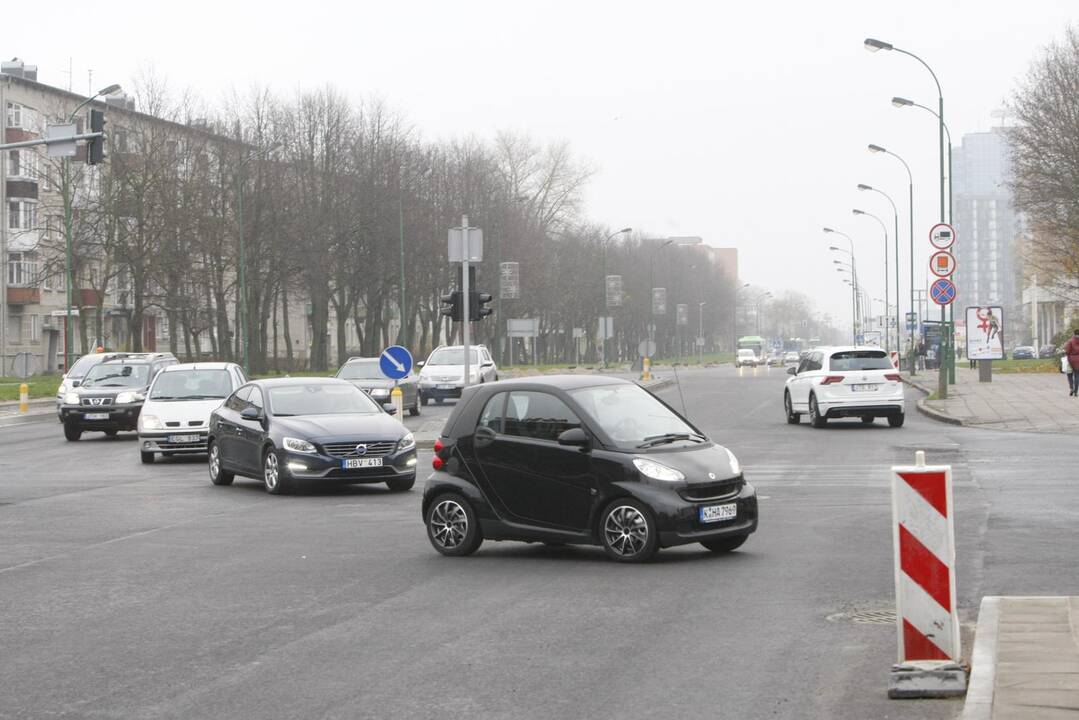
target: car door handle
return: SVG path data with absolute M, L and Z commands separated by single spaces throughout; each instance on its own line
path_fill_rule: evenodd
M 473 437 L 473 441 L 474 447 L 481 448 L 491 445 L 496 440 L 496 433 L 491 429 L 484 426 L 480 426 L 476 428 Z

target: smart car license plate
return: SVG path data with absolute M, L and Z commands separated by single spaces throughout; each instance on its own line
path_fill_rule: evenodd
M 852 392 L 876 392 L 879 388 L 879 384 L 853 384 L 851 386 Z
M 455 386 L 451 384 L 438 384 L 437 386 L 436 384 L 436 389 L 441 390 L 450 390 L 454 389 Z
M 354 469 L 374 467 L 380 467 L 384 464 L 382 458 L 351 458 L 342 460 L 342 469 Z
M 168 438 L 168 442 L 174 444 L 184 444 L 197 443 L 200 439 L 200 435 L 170 435 Z
M 733 519 L 737 517 L 737 503 L 731 503 L 729 504 L 699 507 L 699 518 L 702 523 L 706 523 L 715 522 Z
M 104 420 L 108 420 L 110 416 L 106 411 L 105 413 L 87 413 L 84 415 L 84 419 L 90 421 Z

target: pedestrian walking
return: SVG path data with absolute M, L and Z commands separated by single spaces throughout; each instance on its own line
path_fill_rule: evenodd
M 1069 380 L 1070 396 L 1075 397 L 1079 394 L 1079 327 L 1073 331 L 1073 337 L 1068 340 L 1064 347 L 1064 354 L 1071 369 L 1068 374 Z

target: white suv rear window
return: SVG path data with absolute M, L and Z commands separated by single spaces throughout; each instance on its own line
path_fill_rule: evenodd
M 849 371 L 884 370 L 893 369 L 892 363 L 883 351 L 842 351 L 831 354 L 830 359 L 830 371 Z

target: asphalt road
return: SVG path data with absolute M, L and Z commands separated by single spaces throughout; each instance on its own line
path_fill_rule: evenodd
M 888 468 L 925 448 L 931 462 L 953 463 L 956 489 L 960 605 L 964 621 L 971 621 L 983 594 L 1079 594 L 1074 564 L 1079 508 L 1074 476 L 1079 446 L 1066 436 L 1013 434 L 939 425 L 910 412 L 906 428 L 842 422 L 823 430 L 786 426 L 780 407 L 783 371 L 722 368 L 681 373 L 686 409 L 694 421 L 739 456 L 761 496 L 761 529 L 738 553 L 718 557 L 694 546 L 663 551 L 651 565 L 625 566 L 608 562 L 598 548 L 553 548 L 515 543 L 487 543 L 470 559 L 444 559 L 429 547 L 419 515 L 420 493 L 390 494 L 381 487 L 315 488 L 289 497 L 268 497 L 253 480 L 220 489 L 209 484 L 202 459 L 141 466 L 132 437 L 66 443 L 54 422 L 0 428 L 0 717 L 143 718 L 592 718 L 659 717 L 804 718 L 953 718 L 961 701 L 887 701 L 884 692 L 895 653 L 894 625 L 850 622 L 848 614 L 894 609 Z M 676 386 L 660 394 L 680 407 Z

